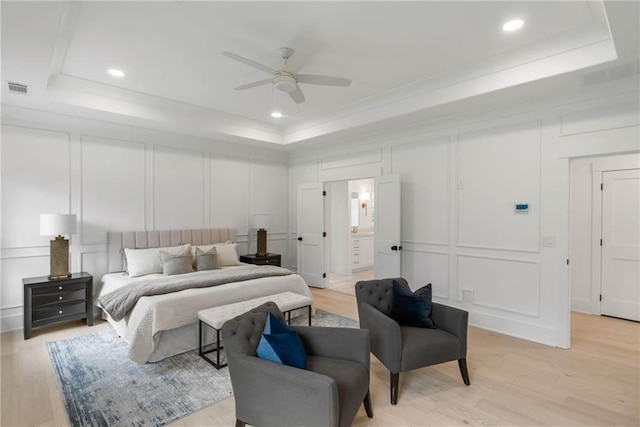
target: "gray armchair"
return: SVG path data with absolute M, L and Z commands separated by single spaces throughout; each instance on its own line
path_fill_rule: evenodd
M 283 321 L 283 316 L 275 303 L 268 302 L 228 321 L 222 326 L 222 334 L 236 405 L 236 427 L 248 425 L 261 426 L 350 426 L 362 402 L 369 417 L 373 417 L 369 392 L 369 368 L 370 356 L 368 331 L 348 328 L 293 326 L 302 341 L 307 357 L 307 370 L 286 366 L 256 357 L 256 351 L 269 311 Z
M 467 338 L 468 312 L 434 302 L 431 317 L 438 329 L 429 329 L 400 325 L 388 316 L 391 309 L 393 280 L 408 288 L 406 280 L 402 278 L 364 281 L 357 282 L 355 286 L 360 324 L 360 328 L 369 330 L 371 342 L 371 351 L 390 372 L 390 383 L 391 403 L 396 405 L 398 395 L 399 373 L 450 361 L 457 360 L 464 383 L 470 385 L 466 362 Z

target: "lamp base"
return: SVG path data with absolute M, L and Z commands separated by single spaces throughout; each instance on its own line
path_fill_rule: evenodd
M 55 239 L 50 241 L 50 275 L 47 277 L 52 279 L 67 278 L 71 276 L 69 269 L 69 241 L 62 236 L 57 236 Z
M 256 256 L 263 256 L 267 255 L 267 231 L 264 229 L 259 229 L 257 232 L 257 249 Z

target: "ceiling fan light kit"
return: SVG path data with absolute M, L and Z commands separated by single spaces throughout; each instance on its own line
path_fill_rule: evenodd
M 295 78 L 291 76 L 287 75 L 281 75 L 274 78 L 273 83 L 278 90 L 289 93 L 295 91 L 297 88 L 297 83 Z
M 322 75 L 308 74 L 303 74 L 297 75 L 285 70 L 288 60 L 294 52 L 293 48 L 283 47 L 279 49 L 284 63 L 281 69 L 274 69 L 239 55 L 229 52 L 222 52 L 223 55 L 257 69 L 264 71 L 273 75 L 272 79 L 262 80 L 236 87 L 235 90 L 244 90 L 272 83 L 275 88 L 283 92 L 288 93 L 291 99 L 297 104 L 304 102 L 306 99 L 298 83 L 312 84 L 337 87 L 346 87 L 350 86 L 351 80 L 346 78 Z

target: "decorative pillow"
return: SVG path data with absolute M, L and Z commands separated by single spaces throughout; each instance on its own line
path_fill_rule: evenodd
M 432 285 L 428 284 L 413 292 L 407 287 L 404 287 L 394 280 L 392 290 L 392 304 L 389 316 L 401 325 L 428 328 L 437 328 L 430 317 L 432 309 Z
M 210 270 L 218 269 L 217 252 L 216 248 L 212 246 L 209 250 L 205 251 L 199 248 L 201 247 L 196 247 L 195 252 L 195 266 L 197 271 Z
M 295 330 L 290 328 L 271 313 L 269 312 L 265 325 L 257 350 L 258 357 L 285 365 L 302 369 L 306 369 L 306 357 L 303 345 Z
M 130 277 L 136 277 L 151 274 L 159 274 L 163 273 L 162 261 L 159 252 L 162 250 L 174 254 L 179 253 L 186 248 L 190 248 L 190 244 L 180 245 L 180 246 L 142 249 L 133 249 L 125 248 L 124 251 L 126 258 L 127 272 Z
M 193 271 L 191 260 L 191 249 L 188 247 L 178 253 L 167 252 L 163 250 L 159 251 L 160 256 L 163 268 L 163 274 L 168 275 L 184 274 Z
M 198 248 L 204 252 L 207 252 L 213 248 L 215 248 L 215 244 L 209 244 L 211 245 L 207 245 L 193 246 L 191 248 L 191 253 L 194 269 L 196 266 L 196 249 L 198 249 Z
M 239 260 L 237 249 L 237 243 L 232 243 L 228 242 L 223 244 L 215 244 L 214 247 L 216 248 L 218 260 L 218 264 L 220 267 L 242 265 L 242 264 Z

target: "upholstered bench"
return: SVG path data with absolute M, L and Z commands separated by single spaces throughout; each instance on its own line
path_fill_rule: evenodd
M 308 308 L 308 323 L 311 327 L 311 314 L 313 299 L 307 296 L 291 292 L 285 292 L 252 299 L 202 310 L 197 313 L 199 321 L 199 355 L 212 365 L 218 369 L 227 366 L 227 363 L 221 364 L 220 357 L 220 351 L 223 347 L 220 344 L 220 330 L 225 322 L 258 306 L 266 302 L 271 301 L 277 304 L 281 312 L 287 316 L 288 322 L 290 324 L 292 311 L 303 308 Z M 213 328 L 216 332 L 216 339 L 215 348 L 205 351 L 203 335 L 204 329 L 203 325 Z M 216 361 L 212 360 L 205 355 L 216 352 Z

